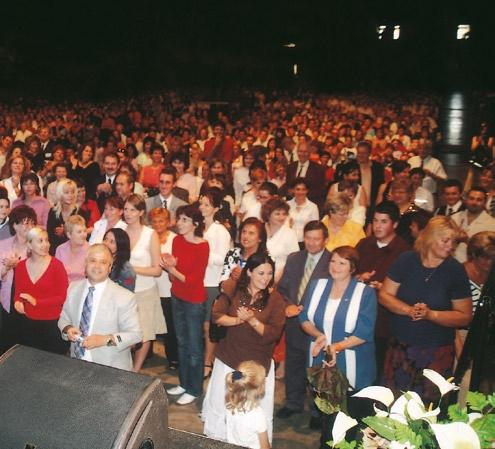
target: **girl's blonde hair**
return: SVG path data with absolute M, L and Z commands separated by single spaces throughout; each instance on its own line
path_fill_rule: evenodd
M 73 189 L 75 195 L 74 200 L 73 209 L 77 209 L 77 184 L 73 180 L 69 179 L 63 179 L 57 183 L 55 194 L 56 199 L 56 203 L 53 209 L 57 217 L 60 217 L 62 210 L 62 198 L 65 191 L 66 187 Z
M 266 373 L 265 368 L 255 361 L 245 361 L 240 364 L 237 370 L 226 375 L 226 395 L 225 400 L 227 410 L 231 410 L 232 414 L 236 412 L 247 412 L 258 406 L 265 393 L 265 381 Z
M 419 254 L 422 260 L 426 258 L 429 250 L 433 242 L 446 235 L 449 234 L 456 240 L 458 240 L 461 234 L 461 230 L 453 220 L 447 216 L 436 216 L 431 218 L 425 228 L 420 233 L 414 244 L 414 248 Z

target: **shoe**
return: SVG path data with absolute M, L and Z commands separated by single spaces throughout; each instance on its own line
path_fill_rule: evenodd
M 311 416 L 309 423 L 309 425 L 310 429 L 318 431 L 321 431 L 322 426 L 321 417 L 317 416 Z
M 185 405 L 189 404 L 193 402 L 198 398 L 188 393 L 183 393 L 177 401 L 176 403 L 179 405 Z
M 169 370 L 170 370 L 174 371 L 178 369 L 178 362 L 176 361 L 170 361 L 168 366 Z
M 169 395 L 180 395 L 184 394 L 186 390 L 182 387 L 179 384 L 178 386 L 170 388 L 166 390 Z
M 213 365 L 211 364 L 205 364 L 204 367 L 205 368 L 204 373 L 203 380 L 205 380 L 212 376 Z
M 295 410 L 293 410 L 285 406 L 285 407 L 282 408 L 278 410 L 277 414 L 276 412 L 276 417 L 282 419 L 286 419 L 295 414 L 301 413 L 301 411 Z

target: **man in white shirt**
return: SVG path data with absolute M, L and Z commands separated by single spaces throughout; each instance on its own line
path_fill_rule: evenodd
M 431 156 L 432 148 L 431 142 L 426 142 L 418 147 L 418 155 L 411 157 L 408 161 L 411 168 L 421 167 L 424 171 L 426 176 L 423 181 L 423 187 L 430 191 L 434 195 L 437 191 L 437 182 L 440 181 L 445 180 L 447 177 L 446 173 L 442 164 L 439 160 Z
M 485 210 L 485 206 L 487 198 L 487 193 L 482 187 L 473 187 L 468 193 L 465 203 L 467 209 L 452 216 L 452 218 L 462 230 L 466 232 L 468 239 L 478 232 L 489 231 L 495 231 L 495 218 L 491 217 Z M 466 253 L 467 247 L 466 243 L 463 242 L 458 245 L 455 254 L 456 259 L 462 263 L 466 261 L 467 257 Z
M 63 338 L 71 342 L 71 357 L 126 370 L 132 370 L 131 346 L 141 341 L 142 337 L 135 298 L 133 293 L 121 287 L 109 279 L 113 258 L 107 247 L 101 243 L 90 246 L 86 261 L 86 279 L 71 283 L 58 323 Z

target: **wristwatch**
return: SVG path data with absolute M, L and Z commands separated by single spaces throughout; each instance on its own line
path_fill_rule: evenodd
M 107 342 L 106 341 L 106 346 L 109 347 L 116 346 L 116 345 L 115 341 L 114 341 L 112 336 L 109 336 Z

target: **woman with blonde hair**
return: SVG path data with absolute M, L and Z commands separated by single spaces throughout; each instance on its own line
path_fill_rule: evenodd
M 64 227 L 65 223 L 70 216 L 75 215 L 79 215 L 83 217 L 87 224 L 88 214 L 77 206 L 77 185 L 73 180 L 65 179 L 59 182 L 56 189 L 56 205 L 50 209 L 47 222 L 47 230 L 50 242 L 50 254 L 54 255 L 57 247 L 68 240 Z
M 469 283 L 465 268 L 451 256 L 461 232 L 458 226 L 448 216 L 433 217 L 416 240 L 414 250 L 402 253 L 390 269 L 379 293 L 379 301 L 390 313 L 390 332 L 391 336 L 385 358 L 384 375 L 384 383 L 395 391 L 415 391 L 426 401 L 436 401 L 438 392 L 435 386 L 421 375 L 423 368 L 432 369 L 447 378 L 451 376 L 454 359 L 454 341 L 456 328 L 467 326 L 472 318 L 472 303 Z
M 266 373 L 264 367 L 255 361 L 245 361 L 240 364 L 236 370 L 226 375 L 226 395 L 225 399 L 227 411 L 226 417 L 227 437 L 227 441 L 232 444 L 241 445 L 245 447 L 257 449 L 270 449 L 270 444 L 268 438 L 267 426 L 265 413 L 260 405 L 261 401 L 265 394 L 265 379 Z
M 146 205 L 143 197 L 132 193 L 124 204 L 124 218 L 127 225 L 126 231 L 129 236 L 131 252 L 130 262 L 136 274 L 135 292 L 141 329 L 143 333 L 143 342 L 141 347 L 135 351 L 133 371 L 137 372 L 141 369 L 149 350 L 151 341 L 156 339 L 156 335 L 166 333 L 166 327 L 165 322 L 160 305 L 159 294 L 155 279 L 161 275 L 162 271 L 159 265 L 160 261 L 160 245 L 157 233 L 149 227 L 144 225 L 144 216 L 146 212 Z
M 71 215 L 64 224 L 64 231 L 68 238 L 66 242 L 58 246 L 55 253 L 55 257 L 63 263 L 67 273 L 69 282 L 80 280 L 85 278 L 85 266 L 89 245 L 87 241 L 87 230 L 86 223 L 83 217 L 79 215 Z
M 326 226 L 329 232 L 326 248 L 331 251 L 335 248 L 342 246 L 348 246 L 355 247 L 360 240 L 366 236 L 361 225 L 351 220 L 349 215 L 353 205 L 353 200 L 351 200 L 347 194 L 343 192 L 339 192 L 328 199 L 326 206 L 328 211 L 326 216 L 322 219 L 322 223 Z
M 68 279 L 63 263 L 49 255 L 49 249 L 50 245 L 47 232 L 39 227 L 34 227 L 27 234 L 27 245 L 29 253 L 28 258 L 20 261 L 15 270 L 14 291 L 14 306 L 17 312 L 23 316 L 20 322 L 20 343 L 47 351 L 63 354 L 68 350 L 68 343 L 62 340 L 57 324 L 66 296 L 68 285 Z

